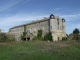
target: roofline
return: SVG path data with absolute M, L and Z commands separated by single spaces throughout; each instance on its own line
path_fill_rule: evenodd
M 11 29 L 24 26 L 25 25 L 29 25 L 42 22 L 50 20 L 49 18 L 45 18 L 44 16 L 44 19 L 33 21 L 29 23 L 24 24 L 17 26 L 10 28 Z

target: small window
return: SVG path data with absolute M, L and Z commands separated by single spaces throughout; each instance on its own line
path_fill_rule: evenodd
M 50 26 L 50 29 L 52 29 L 52 26 Z
M 57 17 L 57 23 L 59 26 L 59 19 Z

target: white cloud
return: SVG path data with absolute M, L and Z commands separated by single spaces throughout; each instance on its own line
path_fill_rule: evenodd
M 0 28 L 1 28 L 6 31 L 10 28 L 18 25 L 24 24 L 30 22 L 34 20 L 41 19 L 45 17 L 49 17 L 50 13 L 46 13 L 48 14 L 41 12 L 35 12 L 27 13 L 29 12 L 21 13 L 22 12 L 12 15 L 14 14 L 5 14 L 5 16 L 1 17 L 0 20 Z M 70 28 L 72 30 L 77 27 L 78 28 L 80 28 L 80 24 L 76 24 L 76 25 L 71 22 L 72 21 L 74 20 L 75 21 L 79 19 L 80 21 L 80 13 L 72 14 L 67 14 L 67 13 L 63 15 L 64 14 L 61 14 L 57 13 L 57 15 L 58 15 L 63 18 L 66 19 L 67 22 L 66 23 L 71 23 L 69 25 L 67 24 L 66 29 L 67 27 L 67 32 Z M 55 8 L 57 9 L 53 9 L 56 11 L 62 10 L 64 8 Z M 18 1 L 19 1 L 20 0 L 18 0 Z M 65 9 L 66 9 L 66 8 L 65 7 Z M 54 14 L 53 12 L 52 13 Z M 55 14 L 56 15 L 56 12 Z M 70 32 L 71 32 L 71 31 L 70 30 Z
M 18 13 L 14 15 L 9 16 L 1 18 L 0 19 L 0 28 L 4 29 L 5 27 L 9 29 L 10 28 L 15 26 L 18 25 L 24 24 L 30 22 L 34 20 L 41 19 L 45 17 L 49 17 L 49 14 L 45 14 L 36 12 L 32 13 L 28 13 L 30 14 L 26 13 Z M 68 24 L 69 21 L 79 19 L 80 15 L 80 14 L 74 14 L 70 15 L 62 15 L 60 16 L 68 20 L 66 20 Z M 67 23 L 67 30 L 68 29 L 72 29 L 76 27 L 80 28 L 79 27 L 80 24 L 74 25 L 76 24 L 72 24 L 71 21 L 69 25 L 70 25 L 69 27 Z M 10 15 L 9 13 L 8 15 Z
M 16 15 L 6 17 L 0 18 L 0 28 L 5 29 L 6 26 L 8 29 L 14 26 L 19 25 L 26 23 L 27 23 L 34 20 L 41 19 L 45 16 L 48 16 L 46 15 L 41 15 L 37 13 L 28 13 L 30 14 L 24 13 L 19 13 L 15 14 Z
M 67 22 L 68 21 L 76 20 L 80 19 L 80 12 L 79 14 L 75 14 L 67 15 L 62 15 L 61 17 L 65 18 Z
M 53 9 L 54 11 L 65 10 L 67 8 L 62 7 L 64 8 L 57 8 Z
M 80 24 L 76 24 L 78 25 L 75 27 L 80 29 Z

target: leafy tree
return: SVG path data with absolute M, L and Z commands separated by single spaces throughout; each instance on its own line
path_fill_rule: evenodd
M 74 38 L 75 39 L 79 42 L 79 29 L 75 28 L 75 30 L 73 30 Z
M 73 30 L 73 34 L 79 34 L 79 29 L 75 28 L 75 30 Z

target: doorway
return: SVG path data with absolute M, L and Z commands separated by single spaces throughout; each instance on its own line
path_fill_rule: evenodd
M 59 36 L 58 38 L 58 42 L 60 40 Z
M 30 39 L 30 37 L 27 37 L 27 41 L 31 40 Z

